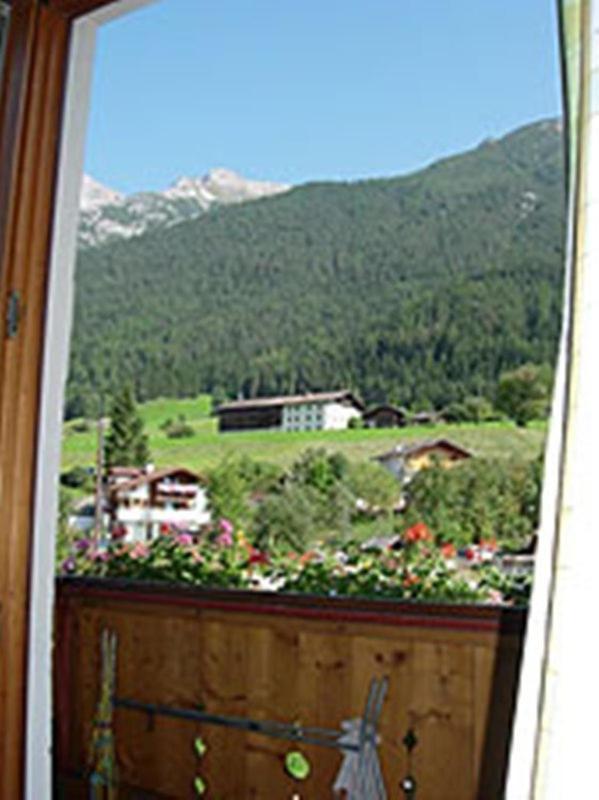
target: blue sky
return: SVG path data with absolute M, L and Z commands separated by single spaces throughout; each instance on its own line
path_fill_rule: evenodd
M 181 175 L 201 175 L 212 167 L 225 166 L 250 177 L 299 183 L 311 180 L 356 178 L 407 173 L 445 155 L 458 152 L 527 122 L 561 113 L 554 0 L 163 0 L 104 26 L 99 32 L 85 170 L 105 184 L 122 191 L 164 188 Z

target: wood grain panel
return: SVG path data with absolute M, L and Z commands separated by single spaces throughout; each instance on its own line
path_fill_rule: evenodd
M 60 590 L 57 663 L 69 662 L 70 691 L 57 691 L 58 727 L 65 712 L 77 720 L 69 729 L 82 743 L 58 741 L 58 763 L 63 776 L 85 768 L 84 754 L 98 689 L 97 645 L 103 626 L 117 631 L 119 639 L 118 692 L 141 700 L 191 707 L 200 700 L 209 711 L 338 728 L 342 721 L 361 714 L 370 678 L 388 675 L 390 688 L 381 721 L 381 759 L 389 796 L 396 797 L 407 768 L 402 739 L 410 725 L 420 739 L 412 760 L 420 796 L 442 800 L 492 800 L 501 796 L 521 635 L 497 630 L 465 630 L 458 627 L 464 611 L 455 610 L 456 630 L 451 630 L 451 610 L 445 610 L 445 627 L 430 626 L 423 608 L 421 626 L 374 622 L 352 621 L 348 608 L 336 622 L 333 606 L 318 600 L 325 619 L 242 612 L 236 599 L 216 611 L 209 592 L 198 593 L 193 601 L 177 605 L 176 588 L 167 595 L 147 590 L 138 602 L 123 594 L 113 596 L 98 582 L 98 597 L 87 584 L 78 596 L 76 581 Z M 330 789 L 342 759 L 337 753 L 307 746 L 301 748 L 312 762 L 312 776 L 299 787 L 284 772 L 284 754 L 295 745 L 226 729 L 158 719 L 148 726 L 147 714 L 118 711 L 115 723 L 124 798 L 145 790 L 147 797 L 188 798 L 196 767 L 208 783 L 210 797 L 237 800 L 291 797 L 296 790 L 312 800 L 330 800 Z M 199 730 L 209 749 L 200 765 L 193 757 L 192 740 Z M 370 603 L 370 613 L 375 619 L 378 605 Z M 79 633 L 62 638 L 69 627 Z

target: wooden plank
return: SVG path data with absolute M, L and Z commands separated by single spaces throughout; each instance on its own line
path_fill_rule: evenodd
M 518 639 L 485 632 L 456 631 L 450 642 L 444 629 L 342 623 L 196 609 L 167 603 L 121 602 L 68 595 L 77 610 L 79 636 L 58 644 L 57 655 L 63 662 L 62 646 L 71 646 L 77 668 L 70 671 L 78 685 L 72 687 L 73 713 L 80 718 L 70 730 L 84 741 L 70 765 L 72 772 L 81 764 L 97 694 L 97 644 L 102 627 L 107 626 L 120 634 L 119 686 L 136 699 L 190 706 L 200 698 L 210 711 L 337 728 L 343 719 L 360 715 L 371 677 L 389 676 L 390 690 L 381 721 L 381 761 L 390 797 L 397 795 L 407 767 L 402 738 L 412 725 L 419 739 L 412 763 L 421 796 L 459 800 L 498 797 L 505 764 L 511 709 L 517 674 Z M 290 797 L 297 788 L 301 796 L 329 800 L 331 787 L 341 762 L 341 755 L 312 747 L 301 747 L 311 761 L 314 774 L 298 788 L 284 772 L 284 754 L 294 745 L 206 725 L 202 733 L 209 750 L 199 769 L 214 796 L 254 798 Z M 155 793 L 151 796 L 187 797 L 195 765 L 191 752 L 194 725 L 156 720 L 150 732 L 145 714 L 118 712 L 117 739 L 122 780 L 130 787 Z
M 413 644 L 413 660 L 411 665 L 410 696 L 408 711 L 408 719 L 418 738 L 419 743 L 414 753 L 414 772 L 419 788 L 419 793 L 424 797 L 442 797 L 446 800 L 459 800 L 473 797 L 472 758 L 473 714 L 472 710 L 473 682 L 472 648 L 468 646 L 450 646 L 423 641 Z M 451 785 L 446 784 L 451 775 Z

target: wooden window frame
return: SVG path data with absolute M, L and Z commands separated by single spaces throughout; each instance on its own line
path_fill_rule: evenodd
M 63 166 L 72 155 L 63 146 L 70 115 L 78 123 L 78 176 L 80 180 L 85 114 L 76 104 L 86 105 L 88 85 L 71 92 L 79 47 L 89 63 L 96 26 L 111 16 L 118 16 L 152 0 L 13 0 L 0 89 L 0 507 L 2 514 L 0 540 L 0 798 L 50 797 L 49 737 L 50 723 L 49 670 L 54 572 L 47 562 L 54 545 L 54 522 L 44 525 L 39 516 L 39 508 L 55 508 L 55 481 L 59 444 L 57 438 L 67 356 L 61 352 L 57 370 L 49 344 L 64 343 L 68 324 L 58 318 L 62 309 L 48 302 L 58 270 L 51 267 L 61 235 L 56 223 Z M 17 329 L 9 335 L 6 324 L 9 304 L 18 311 Z M 51 386 L 52 402 L 43 397 L 44 385 L 55 380 L 59 385 Z M 71 240 L 78 209 L 70 203 Z M 70 175 L 71 202 L 77 175 Z M 74 261 L 74 241 L 65 261 Z M 62 336 L 47 335 L 53 325 Z M 43 668 L 41 674 L 33 669 L 35 662 Z

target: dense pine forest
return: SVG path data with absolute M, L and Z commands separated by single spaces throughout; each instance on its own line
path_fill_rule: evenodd
M 562 137 L 557 122 L 539 123 L 408 176 L 347 183 L 323 183 L 300 186 L 282 195 L 215 210 L 169 229 L 84 250 L 78 255 L 75 316 L 66 416 L 92 413 L 99 395 L 131 381 L 140 400 L 161 396 L 182 397 L 208 392 L 219 399 L 346 387 L 356 390 L 369 402 L 388 400 L 415 407 L 442 406 L 471 394 L 493 396 L 500 372 L 526 362 L 551 363 L 555 355 L 560 321 L 564 216 Z

